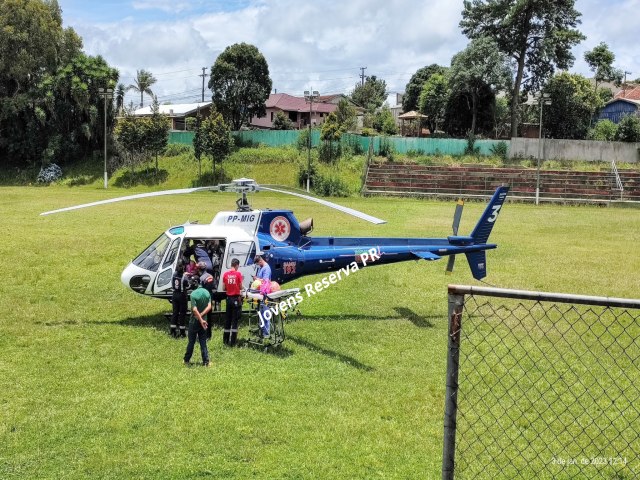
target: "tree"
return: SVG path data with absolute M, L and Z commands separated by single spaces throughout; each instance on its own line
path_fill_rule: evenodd
M 230 45 L 217 58 L 211 69 L 211 75 L 208 85 L 212 91 L 215 108 L 222 114 L 226 122 L 235 130 L 239 130 L 244 123 L 248 123 L 253 116 L 262 117 L 266 115 L 265 103 L 269 96 L 272 86 L 267 61 L 255 46 L 245 43 Z
M 499 50 L 494 41 L 486 37 L 480 37 L 470 42 L 467 48 L 453 57 L 449 74 L 449 80 L 452 90 L 469 95 L 472 115 L 471 133 L 475 135 L 476 129 L 479 96 L 484 86 L 489 86 L 494 92 L 509 87 L 511 79 L 511 73 L 507 59 Z
M 127 90 L 133 90 L 136 92 L 140 93 L 141 98 L 140 103 L 140 107 L 143 108 L 143 96 L 145 93 L 153 98 L 153 92 L 150 87 L 157 82 L 156 78 L 149 72 L 143 69 L 140 70 L 137 70 L 136 77 L 134 80 L 134 84 L 130 84 L 127 88 Z
M 397 132 L 397 126 L 394 118 L 388 106 L 385 105 L 377 111 L 374 116 L 373 124 L 373 128 L 377 131 L 386 135 L 395 135 Z
M 595 91 L 598 91 L 598 84 L 604 82 L 614 82 L 618 85 L 620 85 L 624 74 L 622 71 L 613 67 L 613 63 L 615 59 L 615 54 L 609 50 L 608 45 L 602 41 L 600 44 L 593 48 L 593 50 L 585 52 L 584 58 L 589 67 L 594 74 Z
M 126 87 L 122 83 L 118 83 L 116 88 L 114 97 L 116 105 L 116 112 L 118 115 L 122 115 L 124 108 L 124 99 L 126 91 Z
M 606 119 L 597 122 L 593 128 L 589 130 L 587 137 L 588 140 L 601 141 L 611 141 L 615 140 L 618 128 L 618 124 L 617 126 L 613 121 Z
M 202 122 L 202 152 L 211 157 L 213 166 L 213 179 L 216 180 L 216 161 L 222 163 L 231 151 L 233 144 L 233 139 L 231 136 L 231 131 L 228 125 L 225 121 L 221 113 L 212 108 L 211 115 Z
M 366 109 L 367 111 L 372 113 L 382 106 L 388 94 L 386 83 L 385 81 L 374 76 L 367 76 L 363 84 L 360 83 L 356 84 L 354 90 L 351 95 L 351 100 L 358 105 L 359 105 Z
M 640 117 L 636 115 L 630 115 L 632 114 L 623 116 L 623 117 L 618 124 L 618 128 L 616 134 L 616 140 L 624 142 L 640 142 Z
M 326 119 L 322 124 L 320 137 L 324 144 L 328 148 L 321 149 L 319 156 L 323 160 L 332 161 L 334 157 L 334 151 L 333 142 L 339 141 L 342 135 L 343 131 L 337 117 L 336 113 L 334 111 L 328 115 Z
M 436 74 L 445 75 L 447 68 L 434 64 L 418 69 L 412 76 L 405 88 L 405 93 L 403 97 L 402 106 L 404 112 L 418 110 L 419 106 L 419 98 L 424 85 L 432 75 Z
M 335 110 L 336 117 L 342 131 L 345 132 L 352 131 L 356 129 L 357 120 L 356 117 L 356 111 L 349 101 L 343 98 L 338 103 L 336 111 Z
M 275 116 L 273 124 L 273 130 L 292 130 L 294 127 L 292 122 L 287 115 L 285 115 L 282 111 L 278 111 Z
M 507 97 L 497 97 L 493 105 L 493 115 L 494 137 L 497 139 L 505 137 L 509 133 L 510 127 L 509 101 Z
M 499 50 L 515 61 L 517 66 L 515 80 L 512 91 L 511 118 L 511 137 L 517 136 L 520 92 L 526 73 L 527 79 L 526 91 L 536 91 L 554 72 L 555 68 L 568 69 L 573 63 L 574 58 L 570 49 L 585 38 L 575 27 L 580 23 L 580 13 L 574 8 L 575 0 L 538 1 L 534 0 L 465 0 L 460 25 L 464 34 L 473 39 L 484 36 L 491 38 L 497 43 Z
M 22 166 L 35 163 L 41 160 L 48 145 L 51 125 L 50 114 L 42 96 L 41 84 L 81 51 L 82 45 L 81 39 L 71 28 L 63 29 L 61 11 L 57 1 L 29 0 L 1 0 L 0 5 L 0 166 L 11 163 Z
M 552 138 L 579 139 L 585 139 L 593 117 L 602 105 L 601 101 L 588 80 L 583 75 L 562 72 L 551 78 L 543 91 L 548 95 L 552 105 L 543 105 L 543 128 L 546 135 Z
M 104 58 L 88 56 L 83 53 L 79 53 L 66 64 L 60 66 L 54 74 L 47 75 L 38 87 L 38 96 L 41 100 L 42 118 L 41 131 L 47 139 L 43 158 L 45 162 L 53 161 L 61 163 L 90 154 L 92 150 L 100 148 L 104 142 L 105 107 L 103 98 L 99 95 L 99 88 L 113 88 L 118 78 L 118 72 L 107 64 Z M 114 114 L 112 105 L 109 101 L 106 105 L 107 124 L 110 129 L 113 124 Z
M 147 118 L 137 118 L 130 114 L 126 114 L 119 118 L 114 129 L 114 138 L 117 147 L 125 161 L 125 165 L 131 166 L 132 175 L 137 165 L 145 161 L 148 157 L 148 152 L 145 145 L 147 125 L 149 121 Z
M 151 105 L 152 112 L 146 134 L 146 143 L 153 154 L 155 154 L 155 171 L 158 176 L 158 156 L 160 152 L 164 151 L 168 143 L 169 136 L 169 132 L 171 128 L 171 120 L 165 115 L 160 114 L 157 97 L 154 96 L 152 106 Z
M 447 103 L 450 93 L 448 81 L 444 74 L 437 73 L 430 76 L 428 80 L 424 83 L 419 99 L 419 112 L 427 116 L 428 127 L 431 133 L 435 133 L 444 120 L 445 116 Z

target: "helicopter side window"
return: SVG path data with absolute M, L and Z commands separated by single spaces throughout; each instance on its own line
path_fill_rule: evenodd
M 141 268 L 151 271 L 157 271 L 168 247 L 170 240 L 168 236 L 164 233 L 153 242 L 148 248 L 133 261 L 133 264 Z
M 177 256 L 180 244 L 180 238 L 176 238 L 171 245 L 169 252 L 161 268 L 165 268 L 172 265 L 174 262 Z
M 253 261 L 253 256 L 249 255 L 252 251 L 255 257 L 255 247 L 254 242 L 250 242 L 234 242 L 230 243 L 228 247 L 227 262 L 227 268 L 231 268 L 231 263 L 234 258 L 237 258 L 242 266 L 251 264 Z

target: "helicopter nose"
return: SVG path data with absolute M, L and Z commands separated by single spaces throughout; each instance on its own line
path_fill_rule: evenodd
M 151 273 L 130 263 L 123 271 L 121 275 L 121 282 L 128 288 L 130 288 L 136 292 L 142 294 L 146 293 L 149 285 L 151 283 L 152 277 Z

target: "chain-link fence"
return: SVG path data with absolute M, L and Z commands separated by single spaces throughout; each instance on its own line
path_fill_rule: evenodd
M 640 301 L 472 287 L 449 286 L 449 340 L 443 462 L 443 479 L 477 479 L 640 479 Z

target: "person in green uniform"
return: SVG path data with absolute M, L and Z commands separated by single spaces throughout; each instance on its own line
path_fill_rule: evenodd
M 207 329 L 208 325 L 205 319 L 206 315 L 211 311 L 211 297 L 209 292 L 200 284 L 197 289 L 191 293 L 191 313 L 188 330 L 188 340 L 187 349 L 184 358 L 185 365 L 189 365 L 193 352 L 197 336 L 200 345 L 203 363 L 204 367 L 210 367 L 210 361 L 207 346 Z

